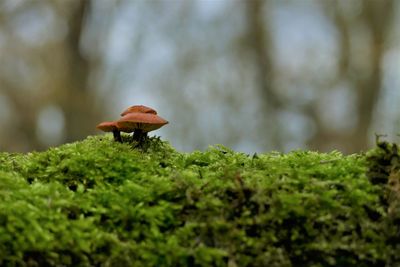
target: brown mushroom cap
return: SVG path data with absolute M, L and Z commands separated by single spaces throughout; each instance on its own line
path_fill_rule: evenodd
M 147 113 L 157 115 L 157 112 L 153 109 L 149 107 L 142 105 L 135 105 L 128 108 L 120 114 L 123 116 L 130 113 Z
M 116 122 L 103 122 L 99 124 L 96 127 L 96 128 L 105 132 L 112 132 L 116 130 L 119 130 Z
M 144 132 L 149 132 L 158 129 L 169 122 L 162 118 L 157 115 L 149 113 L 142 113 L 136 112 L 134 113 L 129 113 L 124 116 L 116 122 L 119 129 L 123 131 L 131 132 L 135 130 L 141 130 Z

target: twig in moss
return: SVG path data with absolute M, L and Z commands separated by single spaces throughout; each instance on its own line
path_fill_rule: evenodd
M 325 164 L 335 162 L 341 160 L 339 158 L 337 159 L 324 160 L 320 160 L 319 163 L 321 164 Z

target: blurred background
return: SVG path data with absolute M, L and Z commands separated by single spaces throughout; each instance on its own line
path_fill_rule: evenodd
M 0 151 L 19 152 L 41 150 L 67 142 L 84 139 L 87 135 L 102 134 L 94 128 L 100 121 L 117 119 L 121 111 L 131 105 L 142 104 L 155 108 L 170 124 L 149 135 L 159 135 L 181 151 L 204 150 L 210 145 L 221 144 L 246 153 L 263 152 L 274 150 L 286 152 L 298 148 L 325 151 L 337 149 L 347 154 L 366 149 L 374 144 L 375 133 L 386 134 L 395 139 L 400 130 L 400 1 L 395 0 L 111 0 L 0 0 Z

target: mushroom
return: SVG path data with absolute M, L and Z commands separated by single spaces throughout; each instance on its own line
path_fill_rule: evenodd
M 120 114 L 123 116 L 130 113 L 147 113 L 157 115 L 157 112 L 153 109 L 149 107 L 142 105 L 135 105 L 128 108 Z
M 129 113 L 123 116 L 120 120 L 116 121 L 117 127 L 121 130 L 129 132 L 134 132 L 133 136 L 133 140 L 138 141 L 140 144 L 147 135 L 147 131 L 148 132 L 158 129 L 169 122 L 153 113 L 148 113 L 132 112 L 134 113 Z
M 112 132 L 114 137 L 114 140 L 120 142 L 122 142 L 122 137 L 121 139 L 120 131 L 119 127 L 118 127 L 116 122 L 102 122 L 96 126 L 96 128 L 105 132 Z

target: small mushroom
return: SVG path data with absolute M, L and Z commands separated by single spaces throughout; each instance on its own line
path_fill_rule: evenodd
M 123 116 L 130 113 L 147 113 L 157 115 L 157 112 L 153 109 L 149 107 L 142 105 L 135 105 L 128 108 L 120 114 Z
M 120 142 L 122 142 L 122 137 L 121 139 L 120 131 L 119 127 L 118 127 L 116 122 L 102 122 L 96 126 L 96 128 L 105 132 L 112 132 L 114 137 L 114 140 Z
M 129 113 L 125 115 L 119 120 L 116 123 L 118 128 L 127 131 L 134 132 L 133 136 L 133 140 L 138 141 L 140 144 L 146 136 L 148 132 L 158 129 L 169 122 L 153 113 L 143 113 L 135 112 L 133 113 Z

